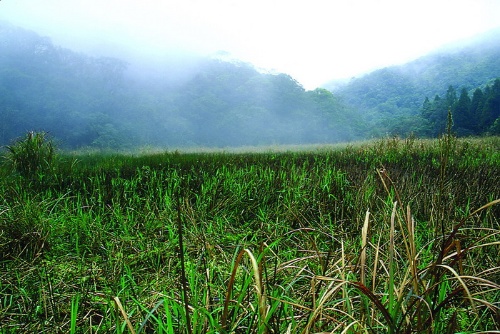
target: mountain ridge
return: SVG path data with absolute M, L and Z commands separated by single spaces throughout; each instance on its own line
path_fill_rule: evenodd
M 500 29 L 494 29 L 461 42 L 452 43 L 439 48 L 432 52 L 407 63 L 399 65 L 390 66 L 375 70 L 360 77 L 352 79 L 342 85 L 334 82 L 323 85 L 323 87 L 342 97 L 350 106 L 368 112 L 390 113 L 403 112 L 417 113 L 426 97 L 433 97 L 437 94 L 443 94 L 450 85 L 459 88 L 465 87 L 471 89 L 485 84 L 490 80 L 500 77 Z
M 291 76 L 283 73 L 262 72 L 250 63 L 235 60 L 225 61 L 216 57 L 186 59 L 185 64 L 178 58 L 171 63 L 153 62 L 134 67 L 122 59 L 91 56 L 54 45 L 50 39 L 34 32 L 0 22 L 0 120 L 0 145 L 4 145 L 30 130 L 48 131 L 68 148 L 88 147 L 107 148 L 137 147 L 146 145 L 167 147 L 206 146 L 221 147 L 255 145 L 329 143 L 362 139 L 393 134 L 408 134 L 437 135 L 429 128 L 440 129 L 442 120 L 430 120 L 423 117 L 422 106 L 425 99 L 444 94 L 450 85 L 455 85 L 455 91 L 465 87 L 471 90 L 490 83 L 496 93 L 497 84 L 491 84 L 493 79 L 500 77 L 500 35 L 492 34 L 465 47 L 436 52 L 406 64 L 379 69 L 332 91 L 322 88 L 307 90 Z M 483 110 L 484 122 L 492 129 L 491 123 L 495 121 L 495 111 Z M 495 105 L 496 96 L 489 93 L 492 89 L 488 88 L 483 91 L 488 97 L 490 106 Z M 482 133 L 485 129 L 462 127 L 462 133 Z M 437 113 L 430 111 L 428 102 L 426 113 L 436 119 Z M 434 103 L 433 107 L 448 108 L 440 103 Z
M 50 39 L 24 29 L 0 25 L 0 118 L 4 120 L 0 126 L 0 144 L 6 144 L 26 131 L 35 130 L 48 131 L 66 147 L 73 148 L 89 146 L 103 148 L 143 146 L 230 146 L 315 143 L 324 143 L 360 139 L 363 133 L 357 124 L 350 124 L 346 109 L 330 92 L 321 89 L 307 91 L 289 75 L 262 73 L 248 63 L 205 58 L 191 61 L 189 71 L 172 71 L 172 67 L 160 63 L 151 65 L 148 73 L 142 73 L 140 68 L 130 72 L 128 62 L 115 58 L 90 56 L 53 45 Z

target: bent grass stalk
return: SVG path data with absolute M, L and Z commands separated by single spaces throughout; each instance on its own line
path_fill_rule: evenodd
M 250 260 L 254 277 L 255 289 L 257 296 L 258 303 L 259 325 L 258 324 L 259 333 L 267 333 L 267 326 L 265 322 L 267 310 L 266 303 L 266 299 L 263 288 L 261 277 L 261 273 L 259 269 L 259 265 L 252 253 L 249 249 L 244 249 L 239 252 L 234 264 L 227 288 L 226 299 L 225 297 L 222 319 L 222 329 L 228 330 L 228 326 L 227 321 L 229 309 L 229 305 L 234 284 L 237 270 L 240 265 L 244 255 L 247 254 Z

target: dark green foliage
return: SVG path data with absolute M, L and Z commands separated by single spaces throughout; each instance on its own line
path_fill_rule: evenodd
M 454 107 L 454 124 L 456 131 L 458 135 L 462 135 L 473 134 L 474 125 L 470 123 L 474 116 L 471 112 L 471 100 L 468 92 L 464 87 L 461 91 L 459 99 Z
M 487 85 L 483 88 L 475 88 L 471 100 L 468 89 L 462 88 L 459 99 L 457 99 L 455 89 L 450 85 L 445 99 L 441 99 L 437 94 L 432 103 L 427 97 L 424 101 L 422 108 L 421 114 L 423 118 L 427 123 L 427 129 L 424 133 L 431 136 L 437 136 L 444 133 L 446 121 L 446 114 L 447 110 L 451 110 L 453 116 L 454 124 L 453 130 L 457 135 L 462 136 L 492 134 L 496 134 L 495 122 L 500 118 L 500 79 L 495 79 L 491 85 Z
M 187 83 L 172 102 L 182 113 L 185 122 L 179 138 L 170 138 L 172 143 L 183 144 L 183 140 L 196 145 L 221 146 L 263 145 L 276 143 L 283 144 L 334 142 L 358 138 L 362 134 L 346 117 L 345 107 L 334 98 L 327 98 L 333 94 L 324 91 L 324 99 L 318 99 L 321 90 L 307 92 L 290 76 L 282 74 L 275 75 L 259 73 L 251 65 L 243 63 L 234 64 L 217 61 L 207 61 L 201 68 L 200 73 Z M 359 114 L 358 124 L 363 124 L 362 118 Z
M 488 93 L 486 94 L 480 119 L 480 127 L 484 128 L 488 128 L 492 126 L 495 121 L 500 117 L 500 79 L 496 79 L 490 89 L 487 89 Z
M 380 112 L 392 112 L 384 107 L 385 103 L 393 101 L 398 108 L 408 108 L 416 113 L 424 96 L 432 96 L 437 93 L 444 94 L 449 86 L 459 87 L 463 86 L 474 87 L 481 85 L 489 80 L 500 76 L 500 60 L 499 56 L 500 50 L 498 42 L 500 36 L 497 30 L 477 38 L 460 47 L 451 47 L 440 50 L 403 65 L 390 67 L 378 70 L 361 77 L 355 78 L 345 86 L 335 89 L 336 93 L 340 94 L 349 103 L 365 110 L 376 110 Z

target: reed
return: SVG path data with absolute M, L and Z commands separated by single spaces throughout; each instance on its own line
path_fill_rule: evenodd
M 258 152 L 158 152 L 140 155 L 91 152 L 58 152 L 48 171 L 38 170 L 36 181 L 14 170 L 8 159 L 1 160 L 0 170 L 0 333 L 66 332 L 75 333 L 321 333 L 328 332 L 351 333 L 391 333 L 494 332 L 500 330 L 500 267 L 498 262 L 500 197 L 500 138 L 462 139 L 452 138 L 433 140 L 391 138 L 333 148 Z

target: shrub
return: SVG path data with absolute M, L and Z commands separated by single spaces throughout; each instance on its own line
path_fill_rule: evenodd
M 22 176 L 28 178 L 41 177 L 52 169 L 55 155 L 55 148 L 53 143 L 46 132 L 41 132 L 29 131 L 23 138 L 19 139 L 9 146 L 7 146 L 7 158 L 13 170 Z

